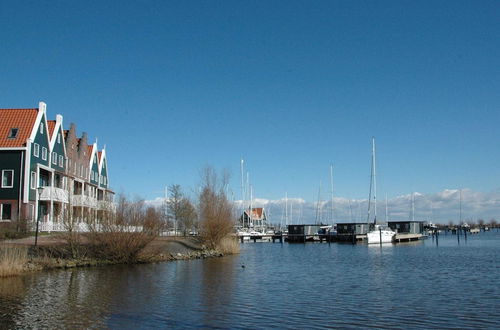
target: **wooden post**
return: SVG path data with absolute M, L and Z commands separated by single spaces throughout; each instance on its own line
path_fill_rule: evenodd
M 380 246 L 382 246 L 382 231 L 380 227 L 379 228 L 379 232 Z

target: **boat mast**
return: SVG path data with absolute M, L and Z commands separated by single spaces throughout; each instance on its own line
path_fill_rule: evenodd
M 321 188 L 322 182 L 320 181 L 319 185 L 318 196 L 316 212 L 316 224 L 320 223 L 321 219 L 319 218 L 321 217 L 320 212 L 320 204 Z
M 376 209 L 376 179 L 375 158 L 375 139 L 376 138 L 372 137 L 372 155 L 371 174 L 370 187 L 368 203 L 367 220 L 367 224 L 369 225 L 370 223 L 370 219 L 371 203 L 372 189 L 373 191 L 374 213 L 374 223 L 376 223 L 376 218 L 377 214 Z
M 331 165 L 330 168 L 330 177 L 331 195 L 331 217 L 332 227 L 334 224 L 334 196 L 333 173 L 333 165 Z
M 244 183 L 244 162 L 243 158 L 241 158 L 240 163 L 241 185 L 241 190 L 242 208 L 242 220 L 243 229 L 245 226 L 245 216 L 244 218 L 245 210 L 245 202 Z
M 460 220 L 459 224 L 461 227 L 462 223 L 462 189 L 460 189 L 459 192 L 459 222 Z
M 252 216 L 253 210 L 252 206 L 253 198 L 253 188 L 251 184 L 250 187 L 250 215 L 251 227 L 253 228 L 254 226 Z
M 288 224 L 288 202 L 287 191 L 285 194 L 285 225 L 287 228 Z
M 385 221 L 387 225 L 388 223 L 388 202 L 387 195 L 386 193 L 385 204 Z
M 415 199 L 414 192 L 412 192 L 412 221 L 415 221 Z
M 377 191 L 376 182 L 376 164 L 375 143 L 375 139 L 376 138 L 372 137 L 372 151 L 373 155 L 372 159 L 373 165 L 373 171 L 374 191 L 374 223 L 378 222 L 377 221 L 377 202 L 376 195 Z

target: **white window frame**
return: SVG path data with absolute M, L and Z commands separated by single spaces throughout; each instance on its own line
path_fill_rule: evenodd
M 44 124 L 43 121 L 40 125 L 40 134 L 44 134 Z
M 37 184 L 37 176 L 35 171 L 31 171 L 30 182 L 30 188 L 34 190 L 35 188 L 36 190 Z
M 59 155 L 59 165 L 60 167 L 64 167 L 64 157 L 61 155 Z
M 46 147 L 42 147 L 42 160 L 47 160 L 47 149 Z
M 61 143 L 60 138 L 60 131 L 57 136 L 57 143 L 60 144 Z
M 14 184 L 14 170 L 12 169 L 5 169 L 7 170 L 2 170 L 1 183 L 1 188 L 13 188 Z M 4 176 L 6 172 L 10 172 L 12 173 L 11 178 L 11 185 L 4 185 Z
M 57 165 L 57 154 L 56 152 L 52 152 L 52 164 Z
M 38 143 L 34 143 L 33 146 L 33 154 L 35 157 L 39 157 L 39 145 Z

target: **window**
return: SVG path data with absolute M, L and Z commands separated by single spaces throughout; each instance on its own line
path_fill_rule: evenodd
M 43 160 L 47 160 L 47 149 L 46 147 L 42 147 L 42 158 Z
M 60 133 L 58 133 L 57 138 L 57 143 L 60 144 L 61 143 L 60 138 Z
M 11 220 L 11 210 L 12 208 L 11 204 L 0 204 L 0 219 L 3 220 Z
M 40 134 L 43 134 L 44 126 L 44 125 L 42 122 L 40 125 Z
M 19 129 L 17 128 L 11 128 L 9 132 L 8 138 L 10 139 L 14 139 L 17 138 L 18 133 Z
M 56 152 L 52 152 L 52 163 L 56 165 L 57 165 L 57 154 Z
M 35 143 L 34 142 L 33 154 L 35 157 L 39 157 L 39 144 Z
M 1 187 L 4 188 L 11 188 L 13 187 L 14 175 L 14 170 L 2 170 L 2 182 Z
M 61 155 L 59 155 L 59 166 L 61 167 L 65 167 L 63 166 L 64 164 L 64 157 Z
M 36 176 L 36 172 L 32 171 L 31 174 L 30 181 L 30 185 L 31 189 L 36 189 L 36 181 L 37 183 Z

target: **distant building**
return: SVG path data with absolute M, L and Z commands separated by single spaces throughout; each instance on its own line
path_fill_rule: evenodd
M 250 210 L 245 210 L 239 220 L 240 224 L 241 227 L 246 228 L 262 228 L 267 227 L 267 218 L 266 213 L 264 208 L 252 208 L 252 209 L 251 213 Z
M 388 226 L 394 231 L 398 233 L 411 234 L 422 234 L 424 231 L 424 225 L 425 221 L 411 221 L 407 220 L 409 221 L 390 221 L 388 222 Z
M 99 151 L 96 143 L 88 146 L 86 133 L 77 139 L 74 123 L 68 131 L 63 129 L 63 115 L 57 115 L 55 120 L 47 120 L 46 103 L 40 102 L 38 108 L 24 109 L 0 109 L 0 170 L 1 174 L 0 191 L 0 221 L 7 222 L 25 220 L 33 224 L 39 214 L 41 223 L 41 231 L 63 230 L 63 221 L 70 218 L 81 221 L 85 218 L 98 218 L 103 211 L 112 209 L 114 192 L 110 190 L 105 149 Z

